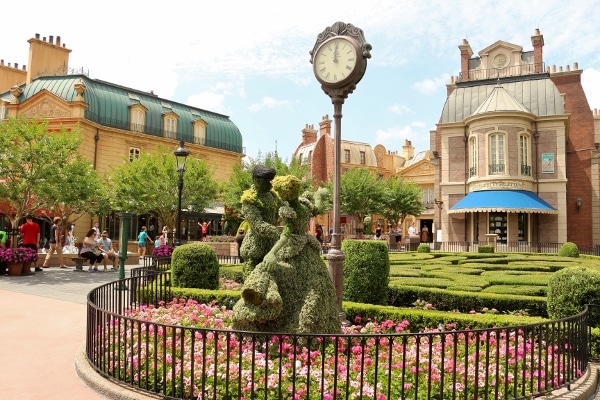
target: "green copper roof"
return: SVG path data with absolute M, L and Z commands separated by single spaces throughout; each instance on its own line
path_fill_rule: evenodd
M 127 130 L 131 127 L 130 110 L 131 105 L 140 104 L 147 109 L 145 118 L 144 133 L 155 136 L 164 136 L 163 123 L 163 115 L 168 112 L 174 112 L 177 116 L 177 139 L 182 139 L 187 142 L 193 142 L 193 121 L 202 120 L 206 122 L 206 132 L 205 145 L 211 147 L 243 154 L 242 136 L 238 128 L 227 116 L 193 107 L 161 98 L 151 93 L 140 91 L 99 80 L 91 79 L 84 75 L 66 75 L 64 76 L 46 76 L 37 78 L 28 85 L 22 85 L 23 91 L 19 99 L 21 103 L 45 89 L 64 99 L 69 102 L 74 101 L 77 94 L 73 85 L 81 82 L 85 84 L 84 101 L 89 105 L 85 113 L 85 118 L 103 125 Z M 0 98 L 10 101 L 12 95 L 8 92 L 0 95 Z

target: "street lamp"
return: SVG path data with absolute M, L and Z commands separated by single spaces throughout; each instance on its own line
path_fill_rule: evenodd
M 176 238 L 174 241 L 174 246 L 178 246 L 181 245 L 181 206 L 183 183 L 183 177 L 185 170 L 186 162 L 187 158 L 190 153 L 184 146 L 183 138 L 180 142 L 180 147 L 174 151 L 174 153 L 176 160 L 176 167 L 178 174 L 178 200 L 177 219 Z

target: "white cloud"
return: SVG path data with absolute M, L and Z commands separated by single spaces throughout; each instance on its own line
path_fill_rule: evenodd
M 376 138 L 376 143 L 383 143 L 389 142 L 393 140 L 404 139 L 410 140 L 411 137 L 415 135 L 415 131 L 409 126 L 405 126 L 401 127 L 396 127 L 384 129 L 379 129 L 375 132 Z
M 582 75 L 582 84 L 589 104 L 591 109 L 600 109 L 600 70 L 589 68 L 590 69 L 585 69 Z
M 394 114 L 400 115 L 409 114 L 414 114 L 414 112 L 410 107 L 396 103 L 394 103 L 387 109 Z
M 250 111 L 257 112 L 266 108 L 271 109 L 281 107 L 286 107 L 292 105 L 292 102 L 285 100 L 277 100 L 271 97 L 266 96 L 262 98 L 259 102 L 251 104 L 249 107 Z
M 442 76 L 437 78 L 431 79 L 426 79 L 420 82 L 416 82 L 413 86 L 418 92 L 425 94 L 431 94 L 436 92 L 440 88 L 444 88 L 449 81 L 449 75 L 445 74 Z
M 221 93 L 208 92 L 201 93 L 189 96 L 186 103 L 194 107 L 200 108 L 206 110 L 212 111 L 224 114 L 229 114 L 229 110 L 225 107 L 224 103 L 225 99 L 225 95 Z

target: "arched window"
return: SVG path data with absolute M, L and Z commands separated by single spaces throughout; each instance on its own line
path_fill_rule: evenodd
M 506 174 L 505 155 L 505 134 L 497 132 L 489 135 L 489 168 L 488 175 L 502 174 Z
M 530 156 L 530 136 L 524 133 L 519 135 L 519 150 L 520 172 L 521 175 L 531 176 L 532 174 L 530 162 L 531 157 Z
M 478 156 L 477 142 L 477 138 L 474 136 L 469 139 L 469 177 L 477 176 Z

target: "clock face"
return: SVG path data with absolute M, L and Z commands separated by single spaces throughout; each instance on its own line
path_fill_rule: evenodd
M 357 54 L 356 47 L 347 39 L 343 37 L 334 37 L 321 45 L 317 51 L 314 60 L 314 69 L 316 77 L 323 83 L 337 84 L 346 81 L 353 73 L 356 67 L 357 61 Z

